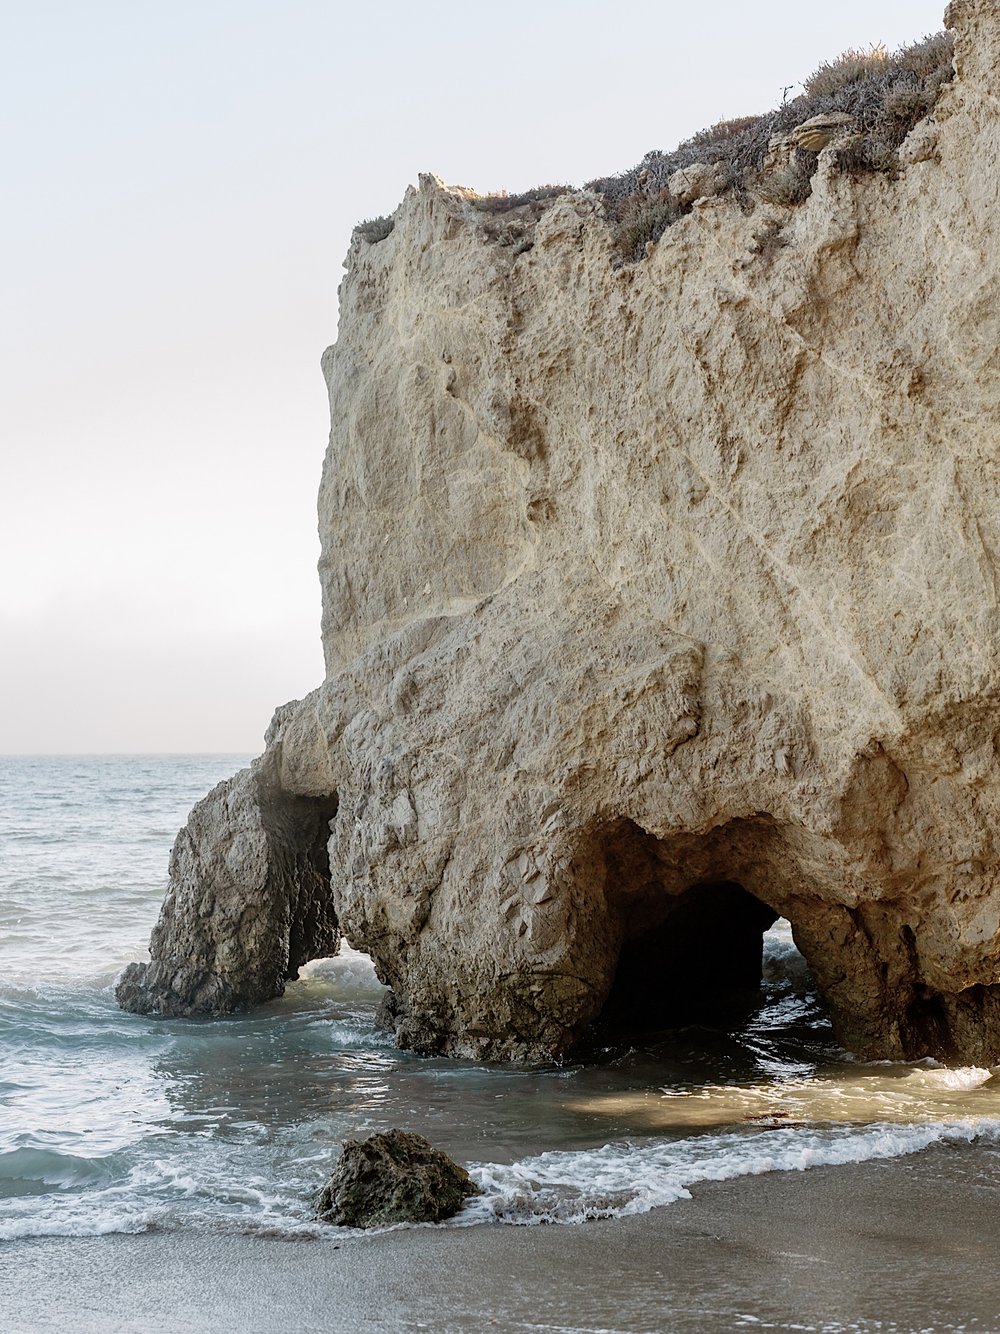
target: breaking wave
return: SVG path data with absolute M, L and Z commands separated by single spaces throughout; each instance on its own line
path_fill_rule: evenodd
M 732 1180 L 739 1177 L 889 1159 L 916 1153 L 935 1144 L 967 1144 L 983 1138 L 1000 1143 L 1000 1120 L 969 1120 L 946 1124 L 911 1126 L 876 1124 L 857 1130 L 785 1128 L 750 1136 L 738 1133 L 646 1145 L 609 1144 L 598 1150 L 571 1153 L 550 1152 L 507 1166 L 485 1163 L 469 1170 L 484 1193 L 469 1202 L 456 1221 L 465 1225 L 492 1220 L 516 1224 L 573 1223 L 642 1213 L 690 1197 L 690 1188 L 703 1182 Z

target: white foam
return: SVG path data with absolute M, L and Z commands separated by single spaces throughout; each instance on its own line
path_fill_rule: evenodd
M 366 1050 L 383 1048 L 392 1049 L 394 1045 L 391 1036 L 375 1028 L 370 1020 L 332 1019 L 323 1018 L 310 1021 L 308 1028 L 321 1031 L 329 1037 L 330 1045 L 339 1049 L 361 1049 Z
M 700 1182 L 729 1180 L 744 1176 L 887 1159 L 915 1153 L 935 1143 L 967 1143 L 982 1136 L 1000 1140 L 1000 1120 L 969 1119 L 928 1125 L 875 1124 L 862 1129 L 789 1127 L 750 1135 L 733 1133 L 640 1145 L 610 1144 L 592 1151 L 550 1152 L 509 1165 L 483 1164 L 470 1168 L 470 1174 L 485 1193 L 469 1202 L 456 1220 L 460 1225 L 495 1220 L 519 1224 L 549 1222 L 574 1223 L 599 1218 L 639 1214 L 690 1196 L 690 1187 Z
M 311 1203 L 316 1187 L 312 1172 L 304 1173 L 296 1162 L 285 1160 L 281 1177 L 273 1170 L 266 1179 L 248 1174 L 242 1162 L 247 1146 L 234 1142 L 207 1156 L 186 1154 L 177 1160 L 148 1158 L 133 1166 L 127 1177 L 103 1188 L 74 1191 L 61 1190 L 4 1199 L 0 1228 L 0 1241 L 47 1236 L 85 1237 L 119 1233 L 139 1233 L 153 1229 L 187 1228 L 260 1232 L 270 1235 L 322 1235 L 324 1229 L 312 1218 Z
M 300 976 L 304 981 L 315 978 L 334 983 L 345 992 L 357 991 L 366 994 L 380 995 L 384 989 L 376 974 L 374 964 L 369 956 L 353 949 L 344 942 L 337 956 L 310 961 L 301 968 Z
M 135 1234 L 147 1231 L 152 1224 L 141 1217 L 131 1217 L 115 1211 L 91 1211 L 88 1216 L 28 1217 L 10 1220 L 0 1220 L 0 1242 L 40 1237 L 85 1237 L 118 1234 Z
M 981 1137 L 1000 1144 L 1000 1120 L 982 1118 L 926 1124 L 807 1128 L 799 1126 L 642 1142 L 609 1144 L 593 1150 L 549 1152 L 508 1165 L 486 1163 L 469 1169 L 485 1194 L 470 1201 L 451 1226 L 500 1221 L 513 1224 L 566 1223 L 637 1214 L 689 1197 L 692 1185 L 778 1171 L 791 1171 L 904 1156 L 938 1143 L 967 1143 Z M 315 1221 L 310 1204 L 329 1166 L 326 1147 L 269 1162 L 261 1176 L 246 1172 L 246 1146 L 236 1143 L 214 1146 L 209 1158 L 148 1159 L 133 1168 L 127 1179 L 99 1188 L 7 1199 L 0 1225 L 0 1241 L 35 1236 L 92 1236 L 179 1227 L 247 1232 L 276 1236 L 330 1236 L 330 1228 Z
M 982 1086 L 993 1078 L 993 1070 L 979 1067 L 962 1067 L 956 1068 L 938 1067 L 916 1068 L 907 1078 L 907 1082 L 951 1090 L 971 1090 Z
M 97 1236 L 115 1233 L 140 1233 L 155 1225 L 161 1210 L 152 1202 L 138 1199 L 129 1181 L 99 1189 L 65 1192 L 61 1190 L 40 1195 L 6 1198 L 0 1223 L 0 1242 L 31 1237 L 61 1236 L 74 1237 Z

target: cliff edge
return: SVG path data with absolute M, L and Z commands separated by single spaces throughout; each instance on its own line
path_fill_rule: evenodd
M 150 965 L 131 965 L 118 987 L 126 1008 L 166 1014 L 221 1012 L 275 996 L 304 960 L 336 951 L 341 932 L 372 957 L 393 995 L 386 1012 L 401 1045 L 480 1057 L 528 1057 L 567 1051 L 608 1007 L 669 1019 L 679 1006 L 759 977 L 761 932 L 776 915 L 788 917 L 845 1045 L 867 1057 L 1000 1061 L 1000 625 L 1000 13 L 992 0 L 955 0 L 946 18 L 955 35 L 955 78 L 903 147 L 900 178 L 841 173 L 824 147 L 805 203 L 744 208 L 730 195 L 702 198 L 632 265 L 617 265 L 599 197 L 570 192 L 524 214 L 517 243 L 504 245 L 468 193 L 423 176 L 377 242 L 356 233 L 342 285 L 339 341 L 324 357 L 333 420 L 319 500 L 325 684 L 275 713 L 262 759 L 205 798 L 178 839 Z

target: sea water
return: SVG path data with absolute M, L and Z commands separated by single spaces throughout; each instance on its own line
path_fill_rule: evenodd
M 765 939 L 765 976 L 758 1006 L 720 1027 L 691 1026 L 627 1041 L 594 1041 L 585 1060 L 527 1068 L 418 1057 L 394 1048 L 373 1022 L 382 989 L 367 958 L 346 947 L 339 958 L 309 964 L 283 997 L 247 1015 L 215 1020 L 160 1020 L 123 1013 L 114 1004 L 114 982 L 125 963 L 143 957 L 164 890 L 170 843 L 194 801 L 248 760 L 246 756 L 0 758 L 0 1240 L 172 1229 L 238 1231 L 278 1236 L 337 1235 L 315 1222 L 311 1206 L 345 1139 L 392 1127 L 418 1131 L 468 1165 L 483 1190 L 450 1224 L 563 1222 L 642 1212 L 684 1198 L 698 1182 L 915 1154 L 932 1144 L 974 1145 L 989 1171 L 1000 1166 L 1000 1082 L 988 1069 L 858 1063 L 840 1050 L 786 923 L 778 923 Z

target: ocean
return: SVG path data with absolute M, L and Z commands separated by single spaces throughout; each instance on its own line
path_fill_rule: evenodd
M 332 1169 L 342 1140 L 393 1127 L 417 1131 L 467 1165 L 484 1191 L 445 1227 L 471 1227 L 484 1222 L 577 1224 L 591 1219 L 637 1214 L 684 1199 L 700 1183 L 880 1159 L 903 1162 L 933 1145 L 954 1145 L 983 1174 L 1000 1171 L 1000 1082 L 987 1069 L 857 1062 L 839 1048 L 786 923 L 778 922 L 765 939 L 765 978 L 758 1004 L 719 1028 L 691 1027 L 607 1043 L 597 1034 L 583 1060 L 525 1068 L 419 1057 L 393 1048 L 373 1022 L 382 989 L 367 958 L 347 947 L 338 959 L 313 962 L 279 999 L 249 1014 L 217 1020 L 157 1020 L 120 1012 L 112 992 L 123 965 L 143 957 L 164 890 L 169 847 L 193 802 L 250 758 L 239 754 L 0 758 L 0 1241 L 126 1233 L 223 1233 L 335 1241 L 343 1231 L 316 1223 L 311 1203 Z

